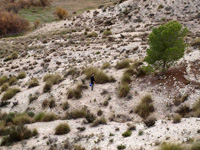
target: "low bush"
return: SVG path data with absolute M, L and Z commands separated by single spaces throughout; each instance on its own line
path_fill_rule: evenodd
M 86 79 L 90 79 L 91 76 L 94 72 L 95 82 L 96 83 L 101 84 L 111 82 L 115 82 L 115 79 L 112 77 L 107 76 L 107 74 L 106 74 L 101 70 L 98 69 L 94 67 L 89 67 L 87 68 L 83 71 L 86 76 Z
M 131 79 L 130 74 L 126 73 L 124 73 L 122 78 L 121 81 L 122 84 L 127 84 L 131 83 Z
M 67 77 L 70 75 L 73 77 L 78 77 L 80 75 L 80 71 L 76 68 L 72 68 L 70 69 L 66 72 L 64 76 Z
M 55 15 L 60 19 L 66 19 L 68 15 L 68 13 L 66 9 L 59 7 L 60 8 L 56 8 Z
M 8 81 L 9 80 L 7 76 L 1 76 L 0 79 L 0 85 L 2 85 Z
M 98 34 L 96 32 L 92 32 L 90 33 L 89 34 L 88 32 L 87 37 L 91 38 L 94 37 L 98 37 Z
M 105 70 L 104 69 L 110 68 L 110 64 L 111 63 L 107 62 L 103 64 L 101 68 L 101 69 Z
M 82 97 L 82 90 L 85 89 L 89 89 L 87 88 L 89 87 L 84 84 L 77 84 L 76 88 L 72 89 L 68 89 L 67 94 L 67 98 L 70 99 L 72 98 L 79 99 Z
M 197 38 L 194 42 L 193 41 L 191 45 L 194 46 L 200 47 L 200 38 Z
M 36 95 L 32 95 L 32 93 L 29 97 L 29 104 L 30 104 L 34 101 L 38 99 L 38 96 Z
M 6 91 L 9 87 L 10 86 L 6 83 L 4 83 L 1 87 L 1 92 L 2 92 Z
M 33 118 L 32 118 L 26 114 L 24 113 L 20 114 L 17 114 L 13 119 L 13 123 L 16 125 L 21 125 L 33 123 L 34 119 L 33 121 Z
M 2 98 L 3 101 L 8 100 L 15 96 L 16 94 L 20 92 L 21 91 L 17 88 L 11 88 L 7 90 L 4 94 Z
M 13 76 L 9 79 L 8 83 L 9 81 L 9 85 L 12 85 L 16 83 L 17 82 L 17 78 L 14 76 Z
M 55 135 L 62 135 L 66 134 L 70 132 L 70 128 L 68 124 L 66 123 L 62 123 L 58 125 L 55 129 Z
M 150 103 L 152 103 L 152 99 L 150 95 L 146 95 L 146 96 L 142 98 L 140 103 L 136 108 L 135 112 L 141 117 L 145 119 L 150 115 L 150 113 L 154 112 L 154 108 L 153 104 Z
M 25 139 L 28 139 L 34 136 L 38 135 L 38 133 L 36 129 L 32 130 L 30 130 L 23 126 L 15 126 L 11 128 L 8 136 L 4 137 L 3 138 L 1 144 L 1 146 L 8 146 L 14 143 L 15 142 L 21 141 Z
M 90 126 L 95 127 L 101 124 L 107 124 L 107 122 L 105 118 L 103 117 L 99 118 L 97 118 L 92 124 L 92 125 Z
M 130 88 L 128 84 L 126 83 L 122 84 L 121 84 L 118 91 L 118 94 L 120 98 L 126 97 L 128 95 Z
M 128 130 L 122 134 L 123 137 L 127 137 L 131 136 L 132 132 L 131 130 Z
M 160 150 L 183 150 L 183 147 L 179 144 L 167 143 L 165 143 L 161 145 Z
M 179 114 L 175 114 L 175 116 L 173 118 L 173 123 L 180 123 L 181 122 L 181 118 L 182 118 Z
M 39 85 L 39 81 L 35 78 L 33 78 L 28 84 L 28 88 L 30 88 L 35 87 Z
M 39 20 L 35 20 L 33 24 L 34 24 L 34 29 L 37 29 L 40 24 L 40 21 Z
M 191 147 L 191 150 L 200 150 L 200 142 L 195 142 L 197 143 L 193 143 Z
M 147 127 L 151 127 L 155 125 L 156 119 L 157 118 L 152 117 L 148 117 L 148 118 L 144 120 L 144 122 Z
M 6 36 L 19 34 L 24 32 L 28 30 L 29 28 L 29 22 L 22 18 L 18 15 L 13 13 L 4 11 L 0 11 L 0 23 L 1 21 L 0 30 L 0 36 Z
M 26 73 L 24 72 L 20 72 L 17 77 L 17 79 L 22 79 L 26 77 Z
M 118 145 L 117 148 L 118 150 L 122 150 L 126 149 L 126 146 L 124 145 Z
M 52 82 L 46 82 L 43 88 L 43 92 L 46 93 L 51 91 L 52 86 Z
M 67 112 L 66 115 L 67 120 L 68 119 L 72 119 L 85 118 L 85 117 L 87 113 L 84 109 L 80 109 L 78 110 L 74 110 L 70 112 Z
M 184 117 L 191 112 L 191 111 L 190 107 L 186 105 L 182 105 L 176 112 L 178 113 L 183 117 Z
M 105 30 L 103 33 L 103 37 L 106 37 L 113 34 L 112 33 L 110 30 Z
M 36 115 L 35 114 L 34 120 L 37 122 L 46 122 L 53 121 L 57 119 L 58 119 L 57 115 L 56 115 L 53 113 L 44 113 L 42 112 L 40 113 Z
M 126 59 L 125 60 L 118 62 L 117 63 L 115 67 L 117 69 L 121 69 L 128 68 L 130 66 L 129 62 L 130 64 L 130 60 Z
M 62 80 L 61 76 L 57 74 L 48 74 L 44 76 L 43 81 L 47 83 L 48 82 L 53 84 L 54 85 L 60 83 Z

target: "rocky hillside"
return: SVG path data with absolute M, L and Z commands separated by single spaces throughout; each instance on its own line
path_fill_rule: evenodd
M 47 24 L 23 37 L 0 39 L 1 64 L 0 75 L 1 92 L 0 99 L 0 140 L 5 141 L 6 128 L 16 125 L 24 124 L 30 130 L 37 129 L 38 134 L 31 134 L 27 137 L 23 137 L 25 129 L 16 131 L 26 140 L 12 143 L 5 142 L 7 146 L 1 146 L 0 150 L 9 149 L 16 150 L 21 149 L 25 150 L 34 149 L 72 149 L 103 150 L 125 149 L 130 150 L 156 150 L 162 142 L 175 142 L 187 145 L 199 139 L 200 121 L 200 108 L 199 104 L 200 96 L 200 55 L 199 46 L 197 41 L 200 36 L 200 0 L 194 0 L 190 1 L 186 0 L 129 0 L 113 6 L 103 7 L 96 10 L 86 12 L 81 15 L 71 19 Z M 146 74 L 142 71 L 141 67 L 148 48 L 148 36 L 154 27 L 164 24 L 170 20 L 177 20 L 190 30 L 186 40 L 188 46 L 183 58 L 164 75 Z M 95 73 L 96 83 L 92 92 L 89 86 L 90 73 Z M 70 130 L 66 127 L 55 128 L 61 123 L 68 123 Z M 120 86 L 123 81 L 128 82 L 128 87 Z M 125 77 L 125 72 L 131 72 L 131 77 Z M 65 135 L 61 135 L 66 128 Z

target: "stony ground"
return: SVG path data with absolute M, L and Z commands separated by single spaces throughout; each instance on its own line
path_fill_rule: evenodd
M 124 144 L 126 148 L 131 150 L 144 149 L 152 150 L 157 148 L 157 144 L 166 141 L 186 142 L 189 138 L 196 139 L 200 139 L 198 132 L 200 123 L 198 118 L 185 118 L 178 124 L 173 124 L 171 118 L 179 108 L 184 105 L 191 107 L 199 99 L 200 93 L 199 89 L 200 79 L 199 61 L 200 55 L 199 48 L 191 45 L 197 37 L 200 37 L 200 19 L 198 16 L 200 5 L 199 0 L 194 0 L 189 2 L 186 0 L 167 1 L 161 0 L 137 1 L 129 0 L 119 4 L 87 12 L 72 19 L 43 25 L 43 26 L 24 37 L 4 39 L 0 39 L 1 51 L 1 55 L 5 56 L 14 51 L 19 52 L 19 58 L 12 61 L 5 62 L 1 59 L 0 75 L 16 75 L 21 71 L 25 71 L 27 74 L 26 78 L 18 80 L 12 87 L 19 87 L 21 91 L 15 96 L 9 100 L 6 106 L 1 107 L 1 112 L 18 112 L 31 111 L 35 113 L 44 112 L 52 112 L 63 117 L 66 113 L 76 109 L 86 108 L 95 115 L 100 108 L 104 117 L 108 120 L 106 125 L 101 125 L 97 127 L 90 127 L 90 125 L 84 123 L 85 119 L 57 120 L 50 122 L 39 122 L 27 125 L 30 128 L 38 128 L 39 136 L 17 143 L 9 147 L 1 147 L 0 149 L 11 149 L 15 150 L 20 149 L 48 149 L 57 143 L 58 147 L 67 139 L 71 142 L 76 144 L 80 144 L 88 150 L 98 148 L 109 150 L 117 149 L 117 145 Z M 170 20 L 178 20 L 191 31 L 186 39 L 188 46 L 185 55 L 164 77 L 149 75 L 138 77 L 133 75 L 131 84 L 131 89 L 128 96 L 124 98 L 118 98 L 118 89 L 120 81 L 125 69 L 117 70 L 114 66 L 120 61 L 126 58 L 131 59 L 133 63 L 137 61 L 142 61 L 145 56 L 148 45 L 148 34 L 151 32 L 152 28 L 165 23 Z M 113 83 L 97 84 L 92 92 L 88 89 L 83 91 L 82 96 L 79 100 L 67 99 L 66 93 L 69 88 L 75 88 L 77 84 L 84 80 L 89 87 L 89 80 L 85 80 L 85 75 L 81 73 L 78 77 L 64 76 L 67 71 L 72 67 L 82 72 L 83 68 L 93 66 L 100 68 L 105 62 L 109 62 L 111 67 L 104 70 L 109 76 L 113 76 L 117 81 Z M 139 104 L 141 98 L 147 94 L 151 94 L 155 111 L 152 115 L 158 120 L 152 128 L 147 128 L 142 121 L 143 119 L 134 112 L 135 107 Z M 64 80 L 58 84 L 53 86 L 50 92 L 43 94 L 43 88 L 45 84 L 42 79 L 47 73 L 60 74 Z M 71 128 L 71 132 L 66 135 L 58 136 L 54 135 L 54 128 L 61 122 L 67 122 Z M 42 108 L 43 100 L 54 97 L 56 104 L 55 108 Z M 130 124 L 136 124 L 136 129 L 130 137 L 124 138 L 122 135 L 126 130 Z M 175 97 L 184 95 L 188 95 L 188 99 L 179 106 L 173 104 Z M 27 84 L 33 77 L 39 79 L 40 85 L 30 89 L 27 88 Z M 29 95 L 38 95 L 37 100 L 29 104 Z M 70 106 L 68 110 L 64 111 L 61 105 L 68 100 Z M 107 36 L 103 36 L 103 30 L 111 29 L 112 35 Z M 96 32 L 98 36 L 89 38 L 84 33 Z M 104 107 L 103 103 L 110 96 L 109 105 Z M 81 126 L 85 126 L 86 130 L 82 132 L 76 129 Z M 141 136 L 137 135 L 141 129 L 145 133 Z M 47 145 L 47 141 L 51 141 L 51 145 Z M 103 90 L 108 92 L 102 95 Z M 109 136 L 111 132 L 114 136 Z M 159 8 L 162 4 L 163 8 Z M 114 113 L 114 117 L 110 118 Z M 119 131 L 115 130 L 119 127 Z M 112 138 L 114 142 L 110 142 Z

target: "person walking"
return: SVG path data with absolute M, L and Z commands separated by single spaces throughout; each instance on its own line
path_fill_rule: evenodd
M 90 82 L 91 87 L 91 91 L 93 91 L 95 82 L 94 76 L 94 72 L 91 76 L 91 84 Z

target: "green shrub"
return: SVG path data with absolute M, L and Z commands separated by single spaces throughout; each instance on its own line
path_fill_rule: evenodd
M 123 137 L 127 137 L 131 136 L 132 132 L 131 130 L 128 130 L 122 134 Z
M 152 103 L 151 105 L 152 101 L 151 96 L 149 95 L 145 95 L 147 96 L 143 97 L 140 103 L 136 108 L 135 112 L 141 117 L 145 119 L 150 115 L 150 113 L 154 112 L 154 107 Z
M 128 84 L 126 83 L 122 84 L 121 84 L 119 88 L 118 94 L 120 98 L 126 97 L 128 94 L 130 89 Z
M 101 68 L 101 69 L 105 69 L 110 68 L 110 64 L 111 63 L 107 62 L 103 64 Z
M 147 55 L 144 60 L 148 63 L 149 67 L 153 68 L 155 70 L 162 70 L 163 72 L 168 69 L 171 66 L 177 61 L 184 56 L 185 48 L 186 48 L 186 44 L 184 39 L 188 32 L 188 28 L 182 28 L 182 26 L 179 22 L 175 21 L 171 21 L 163 25 L 159 26 L 158 28 L 154 28 L 152 32 L 149 36 L 149 43 L 150 47 L 147 51 Z
M 110 77 L 106 75 L 103 71 L 98 69 L 94 67 L 88 67 L 90 68 L 86 68 L 84 71 L 85 76 L 86 74 L 86 79 L 90 79 L 92 74 L 94 73 L 95 83 L 101 84 L 110 82 L 114 82 L 116 80 L 112 77 Z
M 26 73 L 24 72 L 20 72 L 17 77 L 17 79 L 22 79 L 26 77 Z
M 141 136 L 145 133 L 141 130 L 139 130 L 138 135 Z
M 99 118 L 97 118 L 92 124 L 92 125 L 90 126 L 95 127 L 101 124 L 107 124 L 107 122 L 105 118 L 103 117 Z
M 9 85 L 12 85 L 17 82 L 17 78 L 13 76 L 9 79 Z
M 1 87 L 1 92 L 2 92 L 6 91 L 9 87 L 10 86 L 6 83 L 4 83 Z
M 39 81 L 35 78 L 34 78 L 29 82 L 28 87 L 29 88 L 35 87 L 39 85 Z
M 117 69 L 121 69 L 128 68 L 130 66 L 129 62 L 130 64 L 130 60 L 129 59 L 125 59 L 125 60 L 118 62 L 117 63 L 115 67 Z
M 38 135 L 38 133 L 36 129 L 32 130 L 30 130 L 23 126 L 13 126 L 10 130 L 9 135 L 5 137 L 3 137 L 1 144 L 1 146 L 8 146 L 15 142 L 21 141 L 25 139 L 28 139 L 34 136 Z
M 119 150 L 123 150 L 127 147 L 124 145 L 118 145 L 117 148 Z
M 1 76 L 0 79 L 0 85 L 2 85 L 8 81 L 9 80 L 7 76 Z
M 2 98 L 3 101 L 8 100 L 15 96 L 16 94 L 20 92 L 21 91 L 17 88 L 11 88 L 7 90 L 4 94 Z
M 161 145 L 160 150 L 183 150 L 183 146 L 182 148 L 180 144 L 179 144 L 165 143 Z
M 179 114 L 175 114 L 175 116 L 173 118 L 173 123 L 180 123 L 181 121 L 181 116 Z
M 96 32 L 92 32 L 90 33 L 89 34 L 88 32 L 87 37 L 91 38 L 94 37 L 98 37 L 98 34 Z
M 66 134 L 70 132 L 70 128 L 68 124 L 66 123 L 62 123 L 58 125 L 55 130 L 55 135 L 62 135 Z

